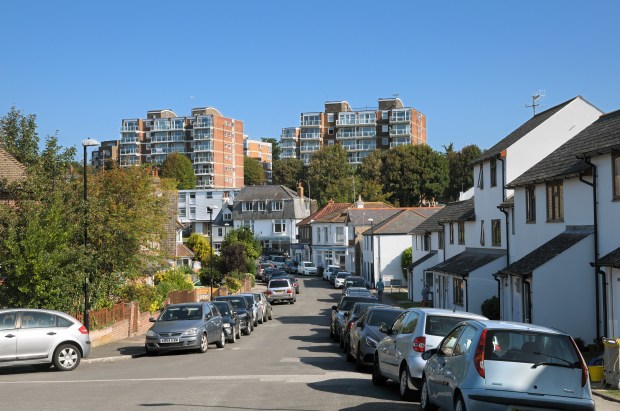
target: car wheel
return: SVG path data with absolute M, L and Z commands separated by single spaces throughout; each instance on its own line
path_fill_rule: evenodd
M 290 300 L 290 304 L 295 304 L 295 299 L 291 299 L 293 300 Z
M 373 367 L 372 377 L 372 381 L 374 385 L 381 386 L 386 384 L 387 378 L 386 378 L 381 375 L 378 357 L 375 355 Z
M 409 388 L 410 377 L 408 368 L 405 363 L 401 370 L 399 381 L 400 381 L 399 388 L 399 393 L 402 400 L 407 401 L 413 401 L 416 393 L 417 392 Z
M 334 339 L 332 338 L 334 338 L 334 333 L 332 328 L 330 325 L 330 338 Z
M 461 395 L 458 395 L 456 400 L 455 407 L 455 411 L 466 411 L 466 407 L 463 399 Z
M 144 348 L 147 356 L 153 356 L 158 355 L 159 352 L 156 350 L 149 349 L 146 343 Z
M 364 365 L 362 361 L 362 354 L 361 349 L 359 343 L 357 349 L 357 350 L 355 358 L 356 358 L 356 370 L 359 371 L 363 371 L 364 369 Z
M 206 333 L 203 333 L 200 338 L 200 345 L 198 349 L 198 352 L 203 353 L 207 352 L 208 348 L 208 338 Z
M 420 395 L 420 409 L 423 411 L 433 411 L 437 410 L 437 406 L 436 406 L 430 402 L 430 400 L 428 390 L 428 385 L 426 379 L 427 378 L 423 378 L 421 386 Z
M 250 335 L 252 331 L 249 322 L 248 325 L 246 327 L 243 331 L 246 336 L 249 336 Z
M 258 326 L 258 319 L 255 318 L 253 322 L 253 328 Z
M 80 353 L 76 346 L 72 344 L 61 344 L 54 353 L 53 357 L 53 361 L 55 368 L 61 371 L 70 371 L 74 369 L 79 365 L 81 357 Z
M 346 358 L 347 362 L 353 362 L 354 358 L 351 353 L 350 346 L 350 344 L 346 344 L 345 342 L 345 348 Z
M 234 328 L 233 329 L 230 336 L 227 342 L 229 343 L 233 343 L 233 345 L 236 341 L 237 336 L 236 335 Z
M 264 322 L 264 317 L 262 313 L 261 314 L 260 319 L 258 321 L 259 324 L 263 324 Z
M 272 311 L 270 311 L 269 318 L 269 320 L 273 320 L 272 313 Z
M 226 343 L 225 333 L 222 329 L 221 333 L 220 338 L 216 343 L 216 347 L 219 348 L 224 348 Z
M 339 347 L 343 349 L 344 349 L 344 340 L 341 334 L 339 337 Z
M 239 339 L 241 338 L 241 328 L 239 323 L 237 326 L 236 334 L 236 338 Z

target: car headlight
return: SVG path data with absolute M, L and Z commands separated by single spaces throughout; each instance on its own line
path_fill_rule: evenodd
M 198 334 L 198 328 L 191 328 L 189 329 L 183 333 L 183 336 L 194 336 Z
M 372 348 L 376 348 L 378 343 L 376 340 L 370 337 L 366 337 L 365 341 L 367 346 L 368 346 Z
M 157 337 L 157 333 L 153 332 L 155 331 L 149 330 L 146 335 L 148 337 Z
M 232 326 L 228 323 L 224 323 L 223 326 L 225 328 L 229 328 Z

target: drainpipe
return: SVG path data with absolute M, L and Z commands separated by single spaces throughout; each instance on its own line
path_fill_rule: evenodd
M 497 283 L 497 297 L 499 302 L 500 310 L 500 316 L 499 320 L 502 320 L 503 314 L 501 292 L 501 279 L 497 277 L 499 277 L 500 271 L 492 275 Z
M 502 202 L 505 201 L 506 197 L 505 193 L 506 191 L 506 177 L 505 160 L 501 158 L 501 154 L 498 154 L 496 159 L 502 162 Z
M 596 299 L 596 328 L 597 340 L 601 340 L 601 328 L 600 323 L 601 319 L 600 308 L 600 300 L 599 279 L 600 271 L 598 264 L 599 255 L 598 232 L 598 217 L 597 194 L 597 170 L 596 165 L 593 164 L 587 156 L 577 156 L 578 159 L 582 159 L 585 163 L 591 167 L 593 171 L 592 176 L 592 181 L 591 183 L 583 179 L 583 175 L 580 174 L 579 179 L 582 182 L 592 187 L 593 199 L 594 240 L 594 263 Z M 604 301 L 603 310 L 605 318 L 607 312 L 606 301 Z M 604 333 L 607 334 L 607 322 L 603 323 Z
M 521 288 L 522 310 L 522 321 L 520 322 L 525 322 L 525 316 L 526 310 L 531 313 L 533 311 L 530 309 L 532 300 L 531 295 L 531 287 L 530 289 L 528 297 L 528 307 L 525 306 L 525 283 L 526 275 L 522 275 L 521 278 Z M 530 318 L 530 323 L 534 323 L 531 317 Z
M 509 217 L 508 213 L 505 209 L 504 207 L 498 207 L 501 212 L 505 215 L 506 238 L 506 249 L 507 253 L 506 258 L 506 265 L 509 266 L 510 264 L 510 259 L 509 255 L 510 255 L 509 251 L 510 247 L 509 236 Z
M 468 312 L 469 312 L 469 300 L 468 283 L 468 279 L 464 276 L 462 277 L 465 284 L 465 294 L 466 298 L 465 311 Z

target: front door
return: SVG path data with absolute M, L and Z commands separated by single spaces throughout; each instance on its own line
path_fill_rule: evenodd
M 17 312 L 0 313 L 0 362 L 14 360 L 16 356 L 16 349 L 17 337 L 16 322 Z

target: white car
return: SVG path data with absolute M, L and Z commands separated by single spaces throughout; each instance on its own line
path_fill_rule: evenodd
M 304 261 L 299 263 L 298 268 L 298 273 L 302 275 L 311 275 L 313 276 L 317 274 L 317 268 L 312 262 L 306 261 Z
M 337 288 L 342 288 L 344 285 L 345 281 L 347 277 L 351 276 L 351 273 L 343 271 L 341 271 L 336 274 L 335 273 L 334 282 L 334 287 Z
M 323 273 L 323 280 L 331 281 L 331 276 L 335 274 L 337 272 L 341 270 L 341 267 L 337 265 L 328 265 L 325 269 Z

